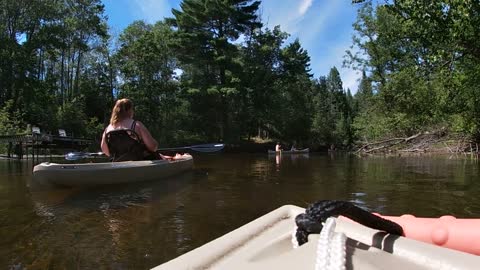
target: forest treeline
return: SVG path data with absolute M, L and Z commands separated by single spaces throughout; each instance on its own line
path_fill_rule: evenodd
M 104 7 L 100 0 L 2 0 L 0 7 L 0 135 L 25 132 L 27 124 L 39 126 L 43 132 L 65 129 L 71 135 L 98 139 L 109 118 L 115 99 L 123 97 L 131 98 L 135 105 L 136 118 L 143 121 L 162 145 L 201 142 L 221 141 L 234 143 L 255 138 L 267 138 L 317 147 L 333 145 L 347 148 L 359 142 L 367 142 L 395 136 L 407 136 L 427 130 L 443 129 L 470 136 L 478 141 L 480 137 L 480 2 L 475 0 L 389 1 L 379 4 L 374 1 L 353 0 L 351 4 L 359 7 L 351 50 L 346 52 L 345 65 L 363 74 L 358 89 L 353 96 L 349 89 L 344 89 L 338 69 L 333 66 L 329 73 L 315 78 L 310 71 L 310 57 L 299 40 L 293 40 L 278 26 L 271 29 L 265 27 L 259 14 L 260 1 L 234 0 L 215 1 L 203 0 L 183 0 L 179 9 L 172 9 L 173 16 L 152 24 L 136 20 L 116 36 L 109 33 Z

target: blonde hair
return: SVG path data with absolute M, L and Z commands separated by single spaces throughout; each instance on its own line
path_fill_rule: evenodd
M 133 110 L 133 105 L 132 101 L 126 98 L 123 99 L 117 100 L 114 107 L 113 108 L 110 120 L 110 125 L 114 125 L 125 119 L 129 116 L 129 112 L 132 108 Z

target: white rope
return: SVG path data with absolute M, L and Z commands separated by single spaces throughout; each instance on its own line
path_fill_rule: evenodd
M 316 261 L 315 270 L 345 270 L 346 254 L 346 238 L 345 234 L 341 233 L 335 233 L 336 222 L 336 218 L 330 217 L 332 218 L 328 218 L 320 234 L 317 247 L 317 254 Z
M 294 249 L 295 249 L 299 247 L 299 244 L 296 237 L 297 228 L 298 228 L 295 224 L 292 234 L 291 241 Z
M 347 239 L 344 233 L 334 233 L 333 239 L 331 240 L 330 259 L 330 264 L 329 264 L 327 269 L 330 270 L 345 270 L 346 268 L 346 241 Z
M 320 233 L 317 245 L 316 259 L 315 266 L 315 270 L 326 270 L 329 264 L 330 258 L 330 240 L 333 235 L 335 227 L 335 223 L 329 218 L 325 224 L 324 223 L 323 228 Z
M 315 270 L 346 270 L 346 242 L 347 238 L 344 233 L 335 233 L 336 222 L 336 218 L 331 217 L 323 224 L 323 228 L 320 233 L 317 245 L 316 259 L 315 264 Z M 293 248 L 296 249 L 299 245 L 296 239 L 297 226 L 295 226 L 292 235 L 292 240 Z

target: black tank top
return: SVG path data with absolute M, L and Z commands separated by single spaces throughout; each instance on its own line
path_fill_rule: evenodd
M 145 153 L 148 152 L 146 147 L 139 136 L 135 131 L 136 121 L 133 121 L 132 125 L 130 129 L 121 129 L 109 131 L 106 135 L 106 140 L 109 151 L 111 157 L 114 162 L 121 161 L 130 161 L 145 160 Z

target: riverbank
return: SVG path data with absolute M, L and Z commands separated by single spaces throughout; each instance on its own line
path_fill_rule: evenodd
M 463 134 L 449 134 L 445 132 L 425 132 L 413 135 L 409 137 L 394 137 L 376 141 L 368 142 L 357 142 L 353 148 L 338 146 L 316 145 L 301 145 L 297 148 L 310 148 L 310 152 L 349 152 L 362 155 L 369 154 L 461 154 L 465 153 L 480 154 L 480 145 Z M 262 140 L 255 139 L 248 141 L 243 141 L 235 143 L 226 143 L 223 153 L 266 153 L 270 150 L 274 150 L 277 140 Z M 8 158 L 6 153 L 0 154 L 0 159 L 18 159 L 15 154 Z M 284 149 L 289 149 L 292 145 L 288 143 L 281 142 Z M 64 158 L 63 154 L 48 155 L 55 158 Z
M 441 131 L 418 133 L 409 137 L 395 137 L 377 141 L 358 143 L 358 145 L 354 151 L 357 154 L 368 154 L 391 153 L 401 153 L 405 154 L 410 153 L 450 154 L 462 154 L 467 153 L 476 154 L 480 154 L 479 144 L 464 134 L 454 134 Z
M 316 145 L 303 145 L 304 148 L 309 147 L 311 152 L 329 152 L 333 151 L 348 152 L 364 155 L 365 154 L 469 154 L 480 154 L 480 145 L 464 134 L 448 133 L 442 129 L 438 131 L 418 133 L 408 137 L 394 137 L 368 142 L 357 142 L 352 148 L 339 146 Z M 224 152 L 229 153 L 264 153 L 275 148 L 276 140 L 264 141 L 253 140 L 230 144 L 227 143 Z M 286 150 L 291 146 L 287 143 L 281 143 Z

